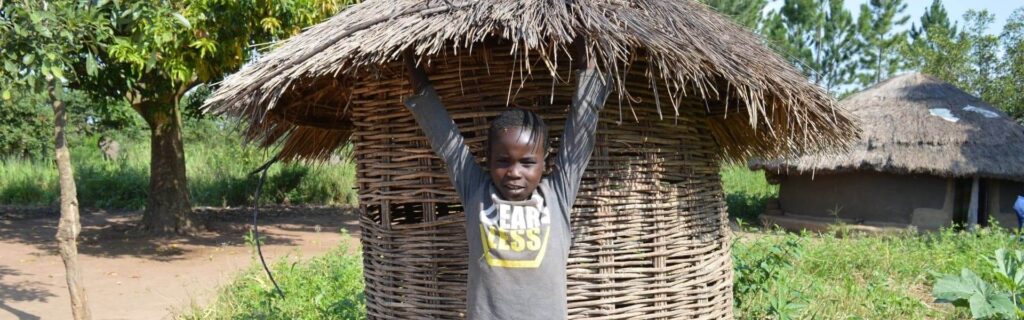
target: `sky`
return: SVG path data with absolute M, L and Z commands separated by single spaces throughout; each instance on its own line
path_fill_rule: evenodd
M 1014 10 L 1018 8 L 1024 7 L 1024 1 L 1020 0 L 943 0 L 943 3 L 951 19 L 955 19 L 959 25 L 963 25 L 963 14 L 970 9 L 980 10 L 985 9 L 994 14 L 995 20 L 987 32 L 993 34 L 999 34 L 1005 24 L 1007 19 Z M 906 26 L 908 29 L 911 23 L 918 23 L 921 16 L 926 8 L 931 4 L 932 0 L 906 0 L 907 6 L 905 13 L 911 17 Z M 856 17 L 859 12 L 860 5 L 869 2 L 866 0 L 846 0 L 846 6 Z M 781 6 L 781 1 L 772 1 L 768 8 L 776 8 Z

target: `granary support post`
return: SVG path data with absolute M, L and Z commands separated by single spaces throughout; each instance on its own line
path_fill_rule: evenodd
M 971 193 L 968 212 L 967 219 L 967 227 L 969 231 L 975 231 L 977 227 L 978 220 L 979 194 L 979 178 L 975 175 L 972 182 Z

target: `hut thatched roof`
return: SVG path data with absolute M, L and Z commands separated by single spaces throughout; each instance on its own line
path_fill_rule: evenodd
M 630 90 L 654 90 L 660 113 L 663 104 L 667 121 L 672 120 L 672 108 L 695 107 L 707 109 L 717 143 L 731 156 L 777 155 L 844 146 L 856 133 L 856 127 L 836 106 L 827 93 L 813 84 L 763 44 L 761 39 L 700 3 L 684 0 L 578 0 L 574 1 L 494 0 L 371 0 L 352 6 L 336 16 L 278 44 L 274 50 L 223 81 L 205 106 L 208 111 L 240 117 L 248 121 L 248 137 L 264 145 L 284 142 L 281 157 L 325 158 L 330 152 L 347 141 L 352 126 L 347 113 L 351 104 L 366 102 L 347 98 L 354 92 L 378 91 L 381 86 L 395 87 L 395 78 L 405 78 L 400 63 L 403 52 L 414 51 L 428 66 L 443 58 L 486 49 L 489 43 L 504 43 L 522 63 L 521 74 L 556 73 L 558 68 L 569 64 L 568 46 L 574 39 L 583 38 L 589 56 L 615 77 L 619 102 L 633 103 Z M 627 83 L 625 72 L 642 67 L 649 77 L 642 83 Z M 700 106 L 681 103 L 680 97 L 700 97 Z
M 752 162 L 752 167 L 779 171 L 794 170 L 798 172 L 838 172 L 866 170 L 901 174 L 916 173 L 957 177 L 970 177 L 974 176 L 1024 181 L 1024 128 L 997 108 L 968 93 L 929 75 L 910 73 L 892 78 L 851 96 L 840 102 L 840 107 L 850 112 L 861 123 L 863 131 L 860 141 L 846 152 L 808 155 L 791 159 Z

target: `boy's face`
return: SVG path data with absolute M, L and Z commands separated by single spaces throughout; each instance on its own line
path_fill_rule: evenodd
M 541 181 L 545 166 L 544 137 L 535 136 L 530 130 L 516 127 L 503 130 L 490 140 L 489 170 L 492 180 L 503 199 L 513 201 L 528 200 Z

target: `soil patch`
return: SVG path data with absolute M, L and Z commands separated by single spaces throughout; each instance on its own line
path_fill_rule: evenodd
M 251 227 L 251 211 L 246 208 L 197 208 L 197 212 L 206 223 L 206 230 L 189 237 L 154 237 L 140 234 L 135 227 L 141 217 L 141 212 L 82 211 L 83 230 L 79 242 L 79 256 L 90 306 L 95 319 L 168 319 L 181 310 L 206 303 L 241 270 L 253 266 L 253 251 L 245 239 Z M 54 238 L 59 215 L 56 209 L 0 207 L 0 319 L 69 319 L 71 315 L 63 264 L 58 254 Z M 358 216 L 353 209 L 325 207 L 287 207 L 262 208 L 259 222 L 264 254 L 268 262 L 283 259 L 308 259 L 337 247 L 343 240 L 353 249 L 358 248 Z M 350 236 L 340 233 L 343 228 Z

